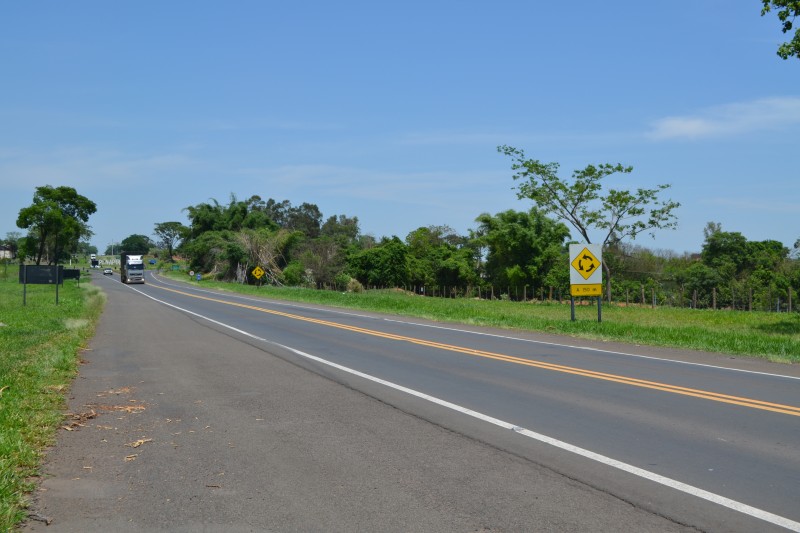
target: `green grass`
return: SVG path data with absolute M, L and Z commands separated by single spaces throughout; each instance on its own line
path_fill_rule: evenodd
M 569 304 L 529 302 L 493 301 L 470 299 L 447 299 L 423 297 L 396 290 L 368 291 L 361 293 L 346 293 L 295 288 L 257 287 L 205 280 L 199 285 L 278 299 L 298 301 L 417 317 L 440 321 L 560 334 L 580 338 L 677 348 L 763 358 L 775 362 L 800 363 L 800 314 L 685 309 L 665 307 L 656 308 L 603 305 L 602 322 L 598 323 L 596 304 L 576 306 L 576 322 L 571 322 Z M 182 280 L 188 279 L 185 273 L 167 272 L 167 276 Z
M 63 420 L 66 394 L 77 372 L 80 351 L 93 334 L 95 325 L 103 307 L 104 297 L 98 288 L 84 281 L 80 285 L 69 279 L 59 289 L 59 305 L 55 304 L 55 287 L 47 285 L 27 285 L 27 305 L 23 305 L 23 286 L 18 283 L 17 266 L 13 266 L 0 267 L 0 372 L 0 531 L 9 531 L 24 518 L 28 494 L 32 490 L 45 449 L 54 443 L 57 428 Z

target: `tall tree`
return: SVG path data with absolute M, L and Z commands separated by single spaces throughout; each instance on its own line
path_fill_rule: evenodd
M 482 243 L 488 247 L 488 253 L 486 259 L 486 274 L 491 284 L 502 289 L 511 288 L 518 292 L 521 288 L 524 295 L 525 286 L 530 286 L 532 290 L 545 284 L 545 278 L 550 270 L 562 259 L 562 251 L 570 233 L 563 223 L 553 221 L 536 208 L 532 208 L 527 213 L 508 210 L 493 216 L 484 213 L 475 220 L 480 224 L 476 234 Z
M 66 186 L 54 187 L 47 185 L 36 188 L 32 205 L 21 209 L 17 221 L 17 226 L 29 230 L 26 248 L 29 253 L 34 253 L 36 264 L 40 264 L 46 256 L 50 264 L 57 262 L 72 250 L 76 249 L 81 238 L 93 235 L 87 223 L 90 216 L 96 212 L 96 204 L 78 193 L 74 188 Z
M 348 266 L 353 277 L 366 286 L 383 287 L 404 287 L 408 280 L 407 247 L 398 237 L 394 236 L 390 239 L 385 238 L 378 246 L 353 253 L 348 259 Z
M 790 33 L 793 27 L 793 22 L 800 14 L 800 0 L 762 0 L 763 8 L 762 6 L 761 17 L 775 9 L 781 24 L 783 33 Z M 790 41 L 782 43 L 778 48 L 777 55 L 785 60 L 792 56 L 794 56 L 800 59 L 800 27 L 795 32 L 793 37 Z
M 164 222 L 155 224 L 154 233 L 159 240 L 157 244 L 165 248 L 167 252 L 168 260 L 172 259 L 175 248 L 179 246 L 182 241 L 189 235 L 190 229 L 179 222 L 173 221 L 169 222 Z
M 150 238 L 144 235 L 134 234 L 124 238 L 120 244 L 120 251 L 137 254 L 146 254 L 154 244 Z
M 653 236 L 656 229 L 674 229 L 678 223 L 673 211 L 681 205 L 671 200 L 661 200 L 658 195 L 671 186 L 663 184 L 651 189 L 639 188 L 634 191 L 609 188 L 603 191 L 603 179 L 615 174 L 628 174 L 634 169 L 630 166 L 605 164 L 589 165 L 584 169 L 574 171 L 571 180 L 565 180 L 558 177 L 559 163 L 543 163 L 535 159 L 527 159 L 522 150 L 505 145 L 498 147 L 498 151 L 512 158 L 513 179 L 521 182 L 517 189 L 518 199 L 526 198 L 534 201 L 544 214 L 553 214 L 573 227 L 587 243 L 591 243 L 590 230 L 600 231 L 601 238 L 596 242 L 604 247 L 610 243 L 634 238 L 645 231 Z M 607 293 L 610 299 L 611 271 L 607 263 L 603 262 L 608 289 Z

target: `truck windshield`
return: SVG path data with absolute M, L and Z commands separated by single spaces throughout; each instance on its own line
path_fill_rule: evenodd
M 132 271 L 137 270 L 142 270 L 144 269 L 143 264 L 130 264 L 132 265 L 128 265 L 128 269 Z

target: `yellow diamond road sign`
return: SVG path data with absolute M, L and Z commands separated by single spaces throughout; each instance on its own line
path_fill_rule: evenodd
M 584 248 L 574 259 L 571 264 L 573 268 L 585 279 L 587 280 L 600 269 L 601 264 L 599 259 L 594 256 L 588 248 Z
M 266 273 L 263 268 L 262 269 L 259 265 L 252 270 L 252 274 L 255 278 L 260 280 Z

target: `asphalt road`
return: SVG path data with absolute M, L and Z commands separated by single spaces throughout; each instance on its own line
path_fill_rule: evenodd
M 146 285 L 124 286 L 115 278 L 92 273 L 108 295 L 107 306 L 72 391 L 69 410 L 74 414 L 45 463 L 47 473 L 32 509 L 39 515 L 24 526 L 26 531 L 628 531 L 768 531 L 800 528 L 800 381 L 797 367 L 712 355 L 583 342 L 569 339 L 465 327 L 248 298 L 154 278 L 149 271 Z

